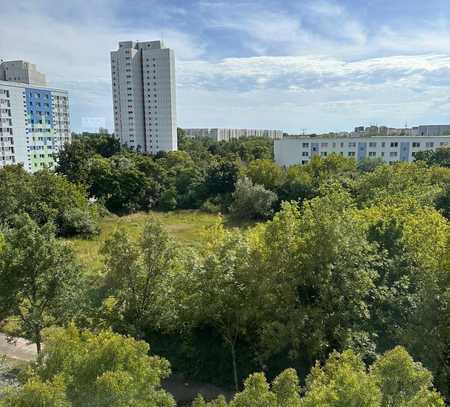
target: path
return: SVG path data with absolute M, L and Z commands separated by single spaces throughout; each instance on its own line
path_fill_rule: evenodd
M 32 344 L 28 341 L 24 339 L 20 338 L 15 339 L 12 343 L 8 341 L 8 336 L 0 332 L 0 355 L 5 355 L 9 358 L 26 361 L 30 361 L 35 359 L 37 354 L 36 345 Z

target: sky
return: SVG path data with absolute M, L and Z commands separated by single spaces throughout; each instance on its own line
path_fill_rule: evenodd
M 227 127 L 280 129 L 291 133 L 341 131 L 350 130 L 359 125 L 384 125 L 399 127 L 427 124 L 450 124 L 450 1 L 446 0 L 188 0 L 91 0 L 87 1 L 53 0 L 0 0 L 0 58 L 7 60 L 22 59 L 36 64 L 46 75 L 50 85 L 68 90 L 70 94 L 72 130 L 87 131 L 100 126 L 112 129 L 112 102 L 110 72 L 110 51 L 117 49 L 119 41 L 133 40 L 148 41 L 162 39 L 176 54 L 177 98 L 177 124 L 181 127 Z

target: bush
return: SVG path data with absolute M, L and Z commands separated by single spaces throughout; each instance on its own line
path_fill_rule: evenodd
M 205 201 L 201 207 L 201 211 L 202 210 L 208 213 L 215 214 L 221 212 L 221 208 L 213 199 L 209 198 L 209 199 Z
M 99 233 L 100 229 L 98 223 L 98 215 L 93 207 L 89 210 L 85 210 L 78 208 L 70 208 L 64 211 L 58 220 L 59 230 L 59 234 L 62 236 L 72 236 L 76 235 L 91 236 Z
M 273 211 L 273 206 L 278 199 L 277 195 L 274 192 L 266 190 L 262 185 L 253 184 L 251 180 L 246 177 L 243 177 L 238 180 L 235 187 L 235 191 L 232 196 L 233 198 L 233 202 L 230 208 L 230 212 L 234 217 L 242 219 L 264 219 L 270 217 Z

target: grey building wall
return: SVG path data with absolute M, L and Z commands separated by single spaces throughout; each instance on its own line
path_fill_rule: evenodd
M 119 50 L 111 52 L 111 65 L 114 115 L 115 133 L 121 143 L 139 151 L 155 154 L 159 151 L 171 151 L 177 149 L 176 106 L 175 71 L 175 58 L 173 50 L 166 48 L 161 41 L 140 42 L 126 41 L 119 43 Z
M 0 80 L 5 81 L 9 81 L 13 82 L 24 83 L 34 85 L 46 86 L 47 83 L 45 75 L 38 71 L 36 65 L 25 61 L 19 60 L 17 61 L 5 61 L 0 63 Z

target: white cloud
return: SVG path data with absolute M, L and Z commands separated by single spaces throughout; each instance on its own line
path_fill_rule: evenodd
M 358 123 L 386 124 L 392 126 L 402 126 L 406 121 L 412 124 L 419 124 L 425 120 L 449 121 L 450 113 L 441 106 L 448 106 L 450 90 L 450 55 L 410 55 L 367 59 L 351 62 L 336 58 L 310 56 L 298 57 L 261 57 L 225 59 L 216 63 L 201 61 L 184 62 L 178 66 L 179 86 L 180 124 L 187 127 L 204 126 L 240 126 L 281 128 L 293 132 L 306 127 L 309 131 L 347 130 Z
M 126 23 L 119 9 L 124 0 L 89 0 L 89 6 L 80 1 L 63 2 L 55 0 L 18 0 L 10 2 L 0 0 L 0 56 L 9 59 L 25 59 L 37 64 L 53 85 L 68 89 L 71 94 L 73 128 L 79 130 L 82 117 L 104 117 L 110 127 L 112 114 L 111 99 L 109 53 L 122 40 L 148 40 L 160 38 L 162 33 L 167 44 L 176 51 L 177 59 L 179 125 L 185 126 L 229 126 L 270 127 L 292 130 L 306 128 L 312 131 L 347 129 L 358 122 L 394 125 L 424 121 L 450 121 L 449 99 L 450 89 L 450 28 L 446 20 L 422 21 L 417 26 L 383 25 L 371 30 L 370 25 L 355 16 L 337 0 L 306 0 L 298 3 L 297 12 L 290 12 L 282 7 L 270 8 L 268 2 L 236 1 L 231 2 L 206 0 L 182 8 L 152 0 L 150 5 L 156 10 L 147 26 Z M 136 11 L 148 9 L 150 0 L 143 0 L 135 4 Z M 216 61 L 207 53 L 213 49 Z M 238 52 L 249 56 L 235 58 Z M 227 35 L 214 37 L 216 31 Z
M 280 87 L 297 86 L 315 88 L 351 83 L 355 85 L 388 82 L 401 79 L 414 79 L 416 83 L 420 78 L 437 74 L 440 78 L 444 72 L 450 73 L 450 55 L 413 55 L 411 56 L 398 56 L 366 59 L 352 62 L 330 57 L 304 56 L 228 58 L 216 63 L 203 61 L 188 61 L 180 63 L 178 76 L 181 86 L 206 86 L 211 88 L 229 86 L 234 86 L 237 90 L 243 85 L 251 86 L 255 83 L 266 84 L 270 87 Z
M 70 92 L 71 100 L 72 126 L 76 129 L 80 129 L 82 118 L 103 116 L 111 127 L 112 106 L 110 80 L 110 52 L 118 47 L 118 41 L 127 40 L 152 40 L 161 38 L 162 33 L 167 45 L 176 50 L 177 58 L 181 60 L 201 57 L 204 51 L 203 43 L 186 33 L 154 24 L 148 29 L 123 25 L 115 12 L 119 0 L 90 0 L 88 7 L 86 2 L 64 2 L 53 0 L 17 0 L 13 2 L 2 2 L 0 14 L 0 57 L 10 60 L 22 59 L 35 63 L 40 71 L 45 72 L 50 85 L 62 87 Z

